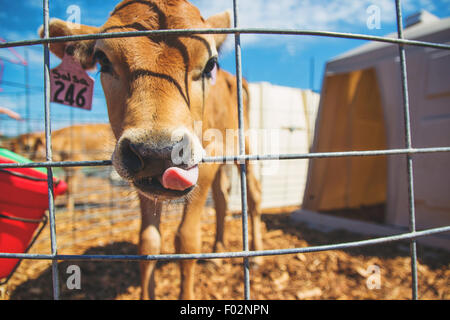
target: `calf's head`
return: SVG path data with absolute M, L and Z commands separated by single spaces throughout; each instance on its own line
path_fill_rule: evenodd
M 204 104 L 210 88 L 214 83 L 216 75 L 218 49 L 225 39 L 226 35 L 152 35 L 146 36 L 82 41 L 50 44 L 50 50 L 60 58 L 69 53 L 86 69 L 90 69 L 99 64 L 101 74 L 101 81 L 106 99 L 110 123 L 117 141 L 112 158 L 115 169 L 124 178 L 128 180 L 143 194 L 149 197 L 174 198 L 186 195 L 195 188 L 199 172 L 198 165 L 204 154 L 201 142 L 194 132 L 195 121 L 202 121 Z M 206 20 L 202 18 L 197 8 L 185 0 L 126 0 L 117 5 L 104 25 L 99 28 L 80 25 L 73 25 L 53 18 L 50 23 L 50 37 L 94 33 L 105 33 L 131 31 L 198 28 L 224 28 L 230 26 L 230 16 L 228 12 L 213 16 Z
M 17 137 L 12 140 L 9 147 L 11 151 L 21 154 L 34 161 L 46 161 L 45 134 L 42 132 L 37 132 L 35 133 L 29 133 L 23 134 Z

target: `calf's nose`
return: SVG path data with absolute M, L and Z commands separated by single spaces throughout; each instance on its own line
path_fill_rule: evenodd
M 121 142 L 120 149 L 122 161 L 125 167 L 132 175 L 137 177 L 142 176 L 156 176 L 164 173 L 164 170 L 171 165 L 171 153 L 173 146 L 157 147 L 149 144 L 141 143 L 134 143 L 128 139 L 123 139 Z

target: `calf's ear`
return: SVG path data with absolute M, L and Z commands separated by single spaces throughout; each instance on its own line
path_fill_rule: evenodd
M 227 11 L 212 16 L 207 19 L 208 24 L 213 28 L 230 28 L 231 26 L 231 12 L 232 11 L 228 10 Z M 218 52 L 221 46 L 227 38 L 227 34 L 215 34 L 214 37 L 216 44 L 216 45 Z
M 95 40 L 82 40 L 84 41 L 58 42 L 50 43 L 49 47 L 51 52 L 62 59 L 65 53 L 72 55 L 82 66 L 83 68 L 88 69 L 92 68 L 95 64 L 93 57 Z M 54 18 L 49 21 L 49 37 L 57 37 L 78 35 L 98 33 L 100 29 L 95 27 L 67 22 L 59 19 Z M 44 38 L 44 29 L 42 25 L 38 31 L 40 37 Z

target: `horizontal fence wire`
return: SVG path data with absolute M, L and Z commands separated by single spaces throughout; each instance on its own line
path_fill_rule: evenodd
M 216 29 L 174 29 L 158 30 L 136 31 L 101 33 L 53 37 L 44 39 L 40 39 L 13 41 L 0 43 L 0 48 L 19 47 L 24 46 L 76 41 L 105 39 L 138 37 L 149 36 L 172 35 L 211 34 L 249 34 L 272 35 L 295 35 L 325 37 L 340 38 L 373 41 L 394 44 L 416 46 L 440 49 L 450 50 L 450 45 L 446 44 L 404 39 L 393 38 L 361 34 L 325 31 L 280 29 L 268 28 L 218 28 Z
M 103 33 L 58 37 L 49 37 L 49 19 L 48 0 L 43 0 L 44 38 L 0 43 L 0 48 L 40 45 L 44 45 L 44 69 L 46 148 L 47 162 L 0 164 L 0 168 L 5 169 L 45 167 L 48 171 L 49 210 L 51 245 L 51 254 L 0 253 L 0 258 L 40 260 L 52 260 L 53 297 L 59 300 L 59 286 L 57 260 L 85 261 L 100 261 L 105 260 L 120 261 L 168 260 L 239 258 L 244 258 L 245 284 L 244 294 L 247 300 L 250 296 L 250 287 L 248 265 L 248 257 L 271 256 L 353 248 L 406 240 L 410 241 L 411 246 L 413 299 L 417 299 L 417 273 L 415 240 L 422 237 L 449 232 L 450 226 L 416 231 L 414 219 L 414 194 L 412 182 L 412 155 L 441 152 L 450 152 L 450 147 L 413 148 L 410 138 L 410 126 L 406 71 L 405 46 L 416 46 L 446 50 L 450 50 L 450 45 L 446 44 L 404 39 L 400 0 L 395 0 L 398 37 L 394 38 L 351 33 L 310 30 L 277 29 L 269 28 L 239 28 L 238 1 L 233 0 L 235 28 L 157 30 Z M 193 34 L 234 34 L 237 75 L 238 97 L 238 112 L 242 116 L 242 93 L 239 89 L 242 82 L 240 35 L 245 34 L 309 36 L 365 40 L 398 45 L 401 64 L 401 70 L 406 132 L 406 147 L 401 149 L 331 152 L 322 152 L 291 154 L 246 155 L 241 142 L 239 156 L 204 157 L 203 163 L 241 162 L 241 172 L 245 175 L 245 161 L 282 160 L 351 157 L 406 155 L 408 160 L 408 185 L 410 224 L 410 232 L 366 240 L 309 247 L 254 251 L 249 251 L 244 241 L 244 250 L 237 252 L 182 254 L 143 255 L 61 255 L 57 253 L 54 210 L 52 167 L 62 167 L 112 166 L 111 160 L 93 161 L 70 161 L 52 162 L 49 78 L 49 43 L 104 39 L 167 35 L 190 35 Z M 244 214 L 247 209 L 245 197 L 245 179 L 241 179 L 242 210 Z M 240 123 L 239 129 L 240 139 L 243 143 L 244 124 Z M 246 226 L 246 215 L 243 216 L 244 239 L 248 237 Z
M 0 258 L 30 259 L 31 260 L 59 260 L 82 261 L 100 261 L 104 260 L 125 261 L 169 260 L 215 259 L 232 258 L 246 258 L 262 256 L 289 255 L 288 254 L 308 253 L 325 251 L 350 249 L 358 247 L 377 245 L 405 240 L 410 240 L 443 233 L 450 232 L 450 225 L 445 227 L 433 228 L 420 231 L 403 233 L 395 235 L 365 240 L 341 243 L 306 247 L 253 251 L 241 251 L 233 252 L 211 253 L 179 254 L 143 255 L 64 255 L 12 253 L 0 253 Z
M 291 160 L 295 160 L 319 158 L 360 157 L 398 155 L 435 153 L 450 152 L 450 147 L 434 147 L 430 148 L 391 149 L 381 150 L 353 151 L 331 152 L 317 152 L 309 153 L 287 154 L 243 155 L 226 156 L 206 157 L 202 159 L 202 163 L 239 163 L 245 161 L 258 161 Z M 112 166 L 112 160 L 97 160 L 95 161 L 64 161 L 42 162 L 18 163 L 6 163 L 0 164 L 0 169 L 26 168 L 65 167 L 78 167 L 101 166 Z

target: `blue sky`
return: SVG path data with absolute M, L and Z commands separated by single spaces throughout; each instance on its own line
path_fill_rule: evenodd
M 320 30 L 350 32 L 373 35 L 384 35 L 396 31 L 394 0 L 263 0 L 240 0 L 241 27 L 259 27 Z M 317 37 L 242 35 L 242 55 L 244 76 L 251 82 L 267 81 L 279 85 L 320 90 L 324 68 L 328 60 L 350 49 L 361 45 L 365 41 Z M 0 37 L 9 41 L 36 38 L 38 28 L 42 23 L 42 0 L 23 0 L 17 1 L 1 0 L 2 4 L 0 15 Z M 80 7 L 81 23 L 101 26 L 119 0 L 52 0 L 50 4 L 50 16 L 66 20 L 70 17 L 66 10 L 72 5 Z M 42 46 L 35 46 L 28 49 L 31 92 L 30 103 L 33 130 L 43 130 L 43 97 L 41 92 L 43 85 Z M 5 62 L 3 81 L 8 81 L 9 85 L 1 84 L 0 105 L 10 108 L 25 116 L 25 100 L 24 89 L 13 85 L 25 82 L 25 68 Z M 67 126 L 71 113 L 76 121 L 107 121 L 105 105 L 98 75 L 91 74 L 97 80 L 96 85 L 93 111 L 74 110 L 69 107 L 52 104 L 53 118 L 59 120 L 53 127 Z M 422 9 L 426 10 L 441 18 L 450 16 L 450 0 L 403 0 L 404 17 Z M 204 17 L 232 8 L 232 0 L 192 0 L 200 9 Z M 222 53 L 220 66 L 235 74 L 234 42 L 231 35 Z M 378 8 L 380 20 L 379 28 L 369 28 L 367 24 L 370 14 L 367 10 L 371 6 Z M 5 118 L 0 115 L 0 131 L 26 130 L 26 124 L 13 124 L 13 129 L 5 127 Z M 12 57 L 8 49 L 0 49 L 0 58 L 6 59 Z M 311 83 L 311 61 L 314 61 L 314 82 Z M 51 60 L 52 67 L 58 65 L 60 61 L 52 55 Z M 25 48 L 15 48 L 20 54 L 25 55 Z

